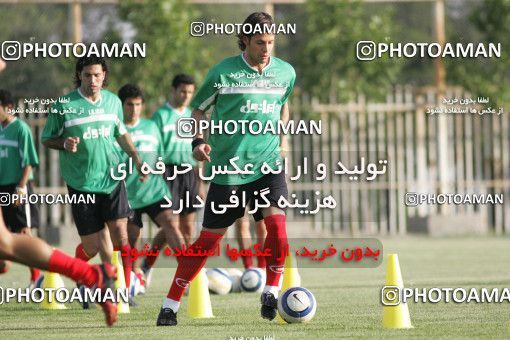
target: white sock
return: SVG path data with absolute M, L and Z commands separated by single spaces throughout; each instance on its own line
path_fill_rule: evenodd
M 263 293 L 269 292 L 273 294 L 275 298 L 278 298 L 279 292 L 279 288 L 278 286 L 274 286 L 266 285 L 263 290 Z
M 180 305 L 180 302 L 169 298 L 165 298 L 164 302 L 163 300 L 163 304 L 162 308 L 168 308 L 172 309 L 174 313 L 177 313 Z

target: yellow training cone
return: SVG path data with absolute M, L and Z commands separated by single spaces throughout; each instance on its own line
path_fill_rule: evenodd
M 294 254 L 289 253 L 286 257 L 285 262 L 284 273 L 282 274 L 283 282 L 280 289 L 281 293 L 285 292 L 288 289 L 294 287 L 299 287 L 301 284 L 301 279 L 297 267 L 296 260 L 293 255 Z M 277 320 L 279 324 L 288 324 L 281 317 L 278 313 Z
M 48 310 L 55 310 L 66 309 L 66 306 L 62 303 L 58 302 L 56 299 L 56 290 L 61 289 L 59 288 L 64 288 L 64 284 L 62 279 L 58 273 L 46 272 L 44 276 L 43 285 L 44 293 L 45 297 L 41 304 L 41 308 Z M 55 289 L 52 291 L 47 292 L 47 289 Z M 59 297 L 64 297 L 64 295 L 60 293 Z
M 388 258 L 386 278 L 386 286 L 382 289 L 381 298 L 384 305 L 383 310 L 383 328 L 400 329 L 412 328 L 409 312 L 407 304 L 400 301 L 400 290 L 404 288 L 403 281 L 401 273 L 397 254 L 390 254 Z
M 203 268 L 200 272 L 191 283 L 189 290 L 188 306 L 187 313 L 190 318 L 210 318 L 214 317 L 211 304 L 208 286 L 208 281 L 205 270 Z
M 117 278 L 114 284 L 115 291 L 122 289 L 127 291 L 122 263 L 119 259 L 121 255 L 119 251 L 113 251 L 112 259 L 111 264 L 117 268 Z M 129 303 L 123 301 L 121 296 L 117 304 L 117 313 L 122 314 L 130 313 Z

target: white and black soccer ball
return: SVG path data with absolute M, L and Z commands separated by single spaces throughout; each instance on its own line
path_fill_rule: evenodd
M 266 275 L 265 271 L 259 268 L 251 268 L 246 270 L 241 277 L 240 285 L 242 290 L 246 292 L 254 292 L 261 293 L 264 287 L 266 279 Z
M 302 323 L 310 321 L 315 316 L 317 305 L 314 295 L 307 289 L 302 287 L 293 287 L 286 290 L 278 299 L 278 311 L 283 320 L 284 320 L 288 323 Z
M 228 294 L 232 288 L 232 282 L 229 273 L 225 269 L 219 268 L 214 268 L 212 269 L 207 269 L 206 274 L 208 281 L 208 286 L 211 293 L 222 295 Z
M 228 268 L 227 271 L 229 275 L 232 282 L 232 286 L 231 293 L 238 293 L 242 291 L 241 288 L 241 278 L 243 274 L 244 273 L 240 270 L 236 268 Z

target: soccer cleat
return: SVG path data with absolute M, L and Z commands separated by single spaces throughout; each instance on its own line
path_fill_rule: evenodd
M 161 308 L 157 321 L 157 326 L 173 326 L 177 325 L 177 320 L 176 313 L 170 308 Z
M 107 289 L 114 290 L 114 283 L 117 277 L 116 268 L 109 263 L 105 263 L 100 265 L 94 265 L 93 268 L 97 271 L 98 275 L 98 280 L 96 286 L 98 288 L 102 291 L 104 295 Z M 112 326 L 117 320 L 117 306 L 115 302 L 111 301 L 106 301 L 100 304 L 102 308 L 105 315 L 105 319 L 108 326 Z
M 266 319 L 271 320 L 272 320 L 276 317 L 277 313 L 277 300 L 273 294 L 269 292 L 266 292 L 261 295 L 261 316 Z

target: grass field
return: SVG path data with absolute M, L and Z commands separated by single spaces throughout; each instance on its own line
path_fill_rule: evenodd
M 409 303 L 410 314 L 414 328 L 406 330 L 385 330 L 381 325 L 383 307 L 380 303 L 380 289 L 384 285 L 385 263 L 377 269 L 301 269 L 302 285 L 313 291 L 318 303 L 317 314 L 310 324 L 281 325 L 264 321 L 259 315 L 259 295 L 245 293 L 211 297 L 215 318 L 195 320 L 186 317 L 187 298 L 184 298 L 178 318 L 178 327 L 156 327 L 155 322 L 163 298 L 166 294 L 174 269 L 156 269 L 152 285 L 147 295 L 137 297 L 139 307 L 130 309 L 132 313 L 121 315 L 118 323 L 111 330 L 104 326 L 102 312 L 94 309 L 85 312 L 77 303 L 68 305 L 68 310 L 58 311 L 42 311 L 37 304 L 5 304 L 0 306 L 0 335 L 5 338 L 57 338 L 114 337 L 145 339 L 160 338 L 207 339 L 227 339 L 231 337 L 260 338 L 271 335 L 275 339 L 331 339 L 344 337 L 375 338 L 464 338 L 468 337 L 485 338 L 509 338 L 510 303 L 495 304 Z M 410 287 L 488 287 L 510 287 L 510 275 L 508 271 L 510 260 L 510 238 L 419 238 L 383 239 L 384 253 L 398 253 L 405 286 Z M 15 265 L 8 274 L 0 276 L 0 286 L 9 286 L 24 287 L 28 279 L 28 269 Z M 66 287 L 74 287 L 71 282 L 66 280 Z

